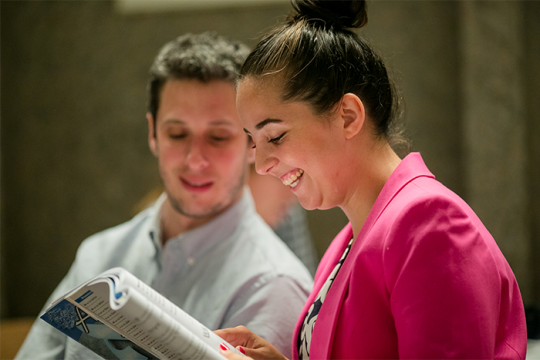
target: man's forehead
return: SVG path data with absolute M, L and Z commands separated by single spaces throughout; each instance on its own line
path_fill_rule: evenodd
M 219 119 L 211 121 L 207 122 L 203 122 L 205 123 L 203 124 L 209 127 L 240 127 L 240 124 L 236 121 L 225 119 Z M 181 119 L 174 118 L 170 118 L 163 121 L 165 124 L 172 125 L 187 126 L 185 127 L 191 126 L 193 122 L 191 121 L 185 121 Z M 202 124 L 203 123 L 201 120 L 200 124 Z

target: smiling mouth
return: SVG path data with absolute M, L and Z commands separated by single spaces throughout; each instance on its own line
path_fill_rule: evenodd
M 213 183 L 214 182 L 192 182 L 188 181 L 185 179 L 181 179 L 181 180 L 185 187 L 191 190 L 196 190 L 194 191 L 201 190 L 205 190 L 211 187 Z
M 284 180 L 283 179 L 283 184 L 287 186 L 289 186 L 293 188 L 297 186 L 300 180 L 304 173 L 304 170 L 300 169 L 295 173 L 291 174 L 290 174 L 288 178 Z

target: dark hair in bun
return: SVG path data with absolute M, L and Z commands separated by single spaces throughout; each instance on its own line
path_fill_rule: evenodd
M 360 1 L 343 1 L 339 0 L 335 1 L 324 1 L 308 0 L 302 1 L 296 0 L 292 0 L 292 5 L 296 12 L 289 16 L 288 22 L 295 22 L 302 18 L 313 21 L 329 22 L 327 25 L 344 28 L 361 28 L 367 24 L 367 15 L 366 4 L 364 0 Z
M 247 77 L 261 78 L 267 76 L 277 77 L 282 88 L 282 101 L 306 101 L 316 115 L 323 115 L 333 110 L 345 93 L 354 93 L 362 100 L 369 116 L 375 126 L 378 135 L 386 137 L 390 141 L 394 140 L 394 120 L 398 103 L 394 88 L 382 59 L 367 43 L 349 29 L 363 27 L 367 22 L 366 4 L 364 0 L 353 1 L 335 0 L 292 0 L 294 11 L 284 24 L 274 29 L 261 40 L 247 58 L 240 72 L 240 79 Z

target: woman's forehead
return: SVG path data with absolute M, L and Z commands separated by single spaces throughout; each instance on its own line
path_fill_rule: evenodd
M 248 76 L 239 81 L 237 85 L 237 89 L 243 87 L 269 95 L 281 95 L 284 88 L 284 81 L 283 77 L 277 74 L 271 75 Z

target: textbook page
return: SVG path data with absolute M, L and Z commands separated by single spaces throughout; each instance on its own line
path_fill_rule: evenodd
M 228 348 L 237 353 L 243 355 L 230 344 L 217 335 L 197 320 L 177 306 L 165 297 L 127 271 L 121 268 L 114 268 L 106 273 L 113 273 L 120 279 L 114 283 L 118 284 L 115 289 L 116 293 L 129 292 L 130 288 L 135 289 L 148 300 L 153 303 L 192 333 L 197 336 L 219 353 L 220 349 L 220 344 L 224 343 Z M 120 305 L 127 297 L 121 297 L 115 302 Z
M 86 282 L 52 304 L 41 317 L 45 321 L 106 359 L 122 359 L 223 360 L 224 358 L 220 353 L 220 344 L 225 343 L 232 350 L 240 354 L 237 350 L 188 314 L 150 287 L 122 268 L 113 268 Z

